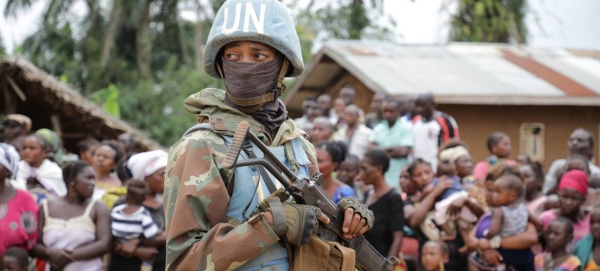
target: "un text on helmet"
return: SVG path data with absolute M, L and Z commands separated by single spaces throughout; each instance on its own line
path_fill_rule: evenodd
M 252 2 L 246 2 L 244 18 L 243 32 L 247 33 L 249 30 L 250 19 L 252 19 L 256 32 L 260 34 L 264 34 L 264 25 L 266 9 L 266 4 L 260 4 L 260 16 L 257 16 L 256 11 Z M 227 27 L 229 20 L 229 14 L 230 10 L 229 7 L 225 8 L 224 13 L 224 21 L 222 27 L 222 34 L 227 35 L 232 34 L 237 31 L 240 25 L 240 20 L 242 9 L 242 3 L 237 3 L 235 6 L 235 16 L 233 24 L 231 27 Z

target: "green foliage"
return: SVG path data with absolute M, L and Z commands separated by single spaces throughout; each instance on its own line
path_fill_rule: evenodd
M 5 55 L 5 51 L 4 46 L 1 35 L 0 36 L 0 56 Z
M 452 16 L 451 23 L 450 40 L 455 41 L 478 42 L 508 43 L 509 42 L 526 43 L 527 39 L 527 31 L 524 19 L 526 12 L 526 0 L 456 0 L 458 7 L 458 11 Z
M 107 88 L 99 90 L 92 94 L 89 98 L 91 100 L 98 104 L 101 104 L 103 109 L 108 113 L 120 119 L 119 95 L 120 91 L 115 85 L 111 84 Z
M 120 95 L 121 116 L 147 132 L 166 146 L 170 146 L 181 138 L 184 132 L 196 122 L 194 115 L 186 111 L 183 106 L 184 100 L 189 96 L 207 87 L 221 87 L 219 82 L 206 74 L 197 72 L 194 68 L 180 65 L 174 56 L 159 74 L 156 83 L 143 81 L 136 84 L 119 86 L 121 97 Z

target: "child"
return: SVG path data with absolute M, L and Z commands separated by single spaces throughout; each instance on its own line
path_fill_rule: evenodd
M 424 244 L 422 251 L 421 263 L 424 270 L 427 271 L 444 271 L 444 264 L 449 261 L 449 251 L 448 247 L 444 242 L 438 241 L 429 241 Z
M 494 209 L 491 217 L 483 217 L 476 231 L 476 237 L 490 239 L 490 243 L 494 243 L 503 238 L 519 234 L 525 231 L 528 222 L 531 222 L 539 228 L 542 226 L 535 216 L 530 215 L 529 211 L 526 205 L 523 201 L 524 190 L 524 184 L 522 180 L 519 176 L 506 172 L 495 181 L 486 181 L 486 186 L 491 193 L 488 192 L 488 202 Z M 511 266 L 516 270 L 532 270 L 533 266 L 533 255 L 530 249 L 524 250 L 513 250 L 499 249 L 500 254 L 503 256 L 505 264 Z M 474 270 L 504 270 L 504 264 L 497 266 L 489 265 L 483 258 L 481 254 L 476 253 L 471 256 L 470 261 L 477 268 Z
M 586 200 L 583 205 L 586 209 L 590 210 L 596 206 L 600 205 L 600 175 L 591 175 L 589 178 L 589 182 L 588 193 L 586 199 Z
M 12 247 L 5 251 L 1 259 L 0 266 L 3 271 L 28 271 L 29 261 L 28 255 L 26 251 L 20 248 Z
M 474 168 L 473 173 L 473 177 L 477 180 L 483 181 L 486 177 L 489 167 L 502 162 L 509 166 L 514 166 L 518 163 L 516 161 L 508 159 L 511 153 L 511 147 L 512 149 L 510 138 L 504 133 L 497 132 L 491 134 L 488 138 L 487 143 L 487 147 L 489 151 L 492 155 L 487 160 L 477 163 Z
M 144 201 L 148 192 L 147 184 L 141 180 L 134 179 L 129 181 L 127 185 L 126 204 L 119 205 L 113 208 L 111 212 L 111 221 L 112 235 L 120 245 L 130 240 L 142 238 L 142 236 L 153 243 L 164 244 L 165 240 L 165 234 L 161 232 L 152 219 L 151 215 L 142 204 Z M 140 270 L 141 266 L 141 260 L 134 258 L 123 258 L 118 256 L 118 254 L 112 254 L 109 270 L 130 270 L 128 269 Z
M 512 175 L 501 176 L 494 184 L 493 200 L 495 208 L 492 215 L 490 228 L 484 237 L 493 241 L 496 236 L 503 238 L 516 235 L 525 231 L 528 221 L 532 221 L 539 228 L 541 228 L 541 223 L 534 216 L 530 216 L 527 206 L 522 200 L 524 193 L 524 183 L 520 177 Z M 530 270 L 531 264 L 530 260 L 533 255 L 530 250 L 522 251 L 518 251 L 522 258 L 508 256 L 518 252 L 507 250 L 500 250 L 501 254 L 506 255 L 504 262 L 512 266 L 517 270 Z
M 66 195 L 67 190 L 62 177 L 62 170 L 57 164 L 47 159 L 47 157 L 51 148 L 47 141 L 40 135 L 29 135 L 24 139 L 22 148 L 20 154 L 22 161 L 19 162 L 19 169 L 16 181 L 16 188 L 27 189 L 32 195 L 38 204 L 43 199 L 54 197 L 61 197 Z
M 566 247 L 573 239 L 573 225 L 571 221 L 563 217 L 559 217 L 552 221 L 544 233 L 546 239 L 547 245 L 551 252 L 540 254 L 535 257 L 535 271 L 542 271 L 549 270 L 556 271 L 579 271 L 581 267 L 581 261 L 575 256 L 573 254 L 567 253 Z

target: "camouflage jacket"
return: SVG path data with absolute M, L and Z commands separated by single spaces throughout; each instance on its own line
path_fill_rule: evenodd
M 167 247 L 167 270 L 233 270 L 259 254 L 279 240 L 262 215 L 255 216 L 248 221 L 236 226 L 227 223 L 226 214 L 230 198 L 227 187 L 234 171 L 222 168 L 222 163 L 228 148 L 220 135 L 232 136 L 240 121 L 245 120 L 250 123 L 251 130 L 270 146 L 279 146 L 286 142 L 295 138 L 301 138 L 302 146 L 312 163 L 308 168 L 310 174 L 318 171 L 314 147 L 304 137 L 304 132 L 297 128 L 291 119 L 286 120 L 281 126 L 273 140 L 269 139 L 262 125 L 248 115 L 234 108 L 227 106 L 223 101 L 225 92 L 217 89 L 206 89 L 187 98 L 185 102 L 186 109 L 197 116 L 199 123 L 209 123 L 213 131 L 199 130 L 185 136 L 171 147 L 165 178 L 165 190 L 164 194 L 166 219 Z

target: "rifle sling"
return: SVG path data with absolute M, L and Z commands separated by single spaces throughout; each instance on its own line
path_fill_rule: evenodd
M 257 165 L 260 174 L 262 178 L 267 186 L 269 190 L 270 194 L 273 194 L 277 189 L 274 183 L 267 172 L 266 171 L 263 166 L 259 165 Z M 250 141 L 246 140 L 243 145 L 242 148 L 247 155 L 251 158 L 257 158 L 257 157 L 254 152 L 251 144 Z

